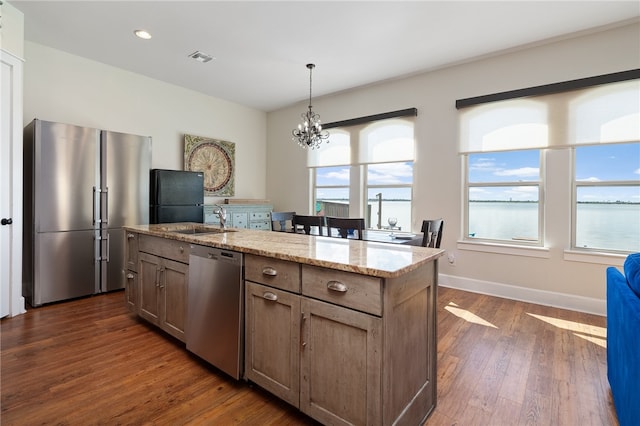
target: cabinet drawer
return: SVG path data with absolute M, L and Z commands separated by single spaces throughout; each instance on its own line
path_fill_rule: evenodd
M 270 212 L 252 212 L 251 215 L 251 220 L 254 221 L 269 221 L 270 219 Z
M 188 264 L 190 251 L 188 243 L 180 241 L 145 235 L 140 235 L 139 242 L 139 250 L 165 258 Z
M 263 230 L 271 230 L 271 225 L 269 221 L 252 221 L 250 224 L 250 229 Z
M 299 294 L 300 292 L 300 267 L 297 263 L 266 257 L 249 254 L 245 254 L 245 279 L 253 282 L 260 283 L 277 288 Z
M 302 265 L 302 294 L 310 297 L 353 309 L 379 316 L 382 316 L 382 280 L 378 278 L 340 271 L 326 269 L 308 265 Z

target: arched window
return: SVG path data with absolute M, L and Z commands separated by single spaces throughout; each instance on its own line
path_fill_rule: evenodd
M 382 229 L 396 229 L 411 231 L 411 213 L 413 178 L 413 164 L 415 156 L 414 118 L 390 118 L 355 125 L 332 128 L 329 142 L 322 145 L 320 149 L 310 151 L 308 155 L 308 163 L 313 190 L 312 195 L 315 214 L 344 217 L 364 217 L 367 228 Z

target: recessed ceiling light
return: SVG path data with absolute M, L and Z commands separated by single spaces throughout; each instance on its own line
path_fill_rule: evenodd
M 134 33 L 139 38 L 147 40 L 152 38 L 151 34 L 145 30 L 135 30 Z
M 189 55 L 188 56 L 200 62 L 205 63 L 210 61 L 215 58 L 212 57 L 212 56 L 200 51 L 196 51 Z

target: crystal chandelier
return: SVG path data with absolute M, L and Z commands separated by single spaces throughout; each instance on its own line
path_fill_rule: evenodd
M 325 129 L 323 132 L 321 123 L 320 116 L 312 111 L 311 98 L 312 100 L 312 69 L 316 66 L 313 64 L 307 64 L 306 66 L 309 70 L 310 77 L 309 104 L 307 112 L 301 114 L 302 123 L 298 124 L 297 128 L 292 131 L 293 136 L 292 140 L 296 141 L 301 147 L 314 149 L 319 147 L 323 140 L 327 140 L 329 138 L 329 134 Z

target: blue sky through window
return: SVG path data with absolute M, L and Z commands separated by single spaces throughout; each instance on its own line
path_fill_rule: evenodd
M 510 151 L 473 154 L 469 154 L 469 182 L 474 183 L 486 182 L 486 183 L 531 181 L 539 181 L 540 172 L 539 167 L 539 150 L 523 150 L 521 151 Z
M 635 181 L 639 185 L 633 186 L 581 186 L 577 192 L 578 202 L 615 202 L 640 203 L 640 143 L 629 143 L 627 144 L 611 144 L 577 147 L 575 154 L 575 178 L 579 183 L 590 182 L 627 181 Z
M 581 181 L 600 181 L 623 180 L 640 180 L 640 143 L 633 143 L 629 144 L 609 144 L 579 147 L 576 148 L 576 180 Z
M 627 202 L 640 203 L 640 143 L 629 143 L 625 144 L 608 144 L 576 147 L 575 174 L 577 182 L 637 181 L 638 186 L 596 187 L 587 187 L 578 192 L 578 201 Z M 473 154 L 469 154 L 469 183 L 530 182 L 539 180 L 539 150 L 522 150 Z M 517 188 L 513 187 L 508 189 L 510 195 L 500 194 L 506 190 L 483 188 L 470 188 L 470 200 L 508 200 Z
M 318 167 L 316 177 L 316 193 L 317 199 L 348 199 L 349 190 L 350 170 L 350 166 Z M 413 181 L 413 162 L 398 162 L 396 163 L 389 163 L 369 164 L 367 170 L 367 179 L 368 185 L 411 185 Z M 399 188 L 389 187 L 385 189 L 385 199 L 407 200 L 411 199 L 411 188 Z M 321 188 L 324 187 L 335 187 L 337 186 L 343 186 L 346 188 Z M 381 190 L 372 189 L 375 193 Z

